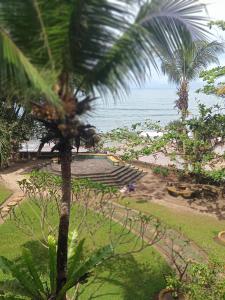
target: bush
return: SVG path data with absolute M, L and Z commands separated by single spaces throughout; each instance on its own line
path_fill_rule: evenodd
M 169 174 L 169 169 L 165 167 L 157 166 L 153 168 L 153 173 L 157 175 L 162 175 L 160 176 L 167 177 Z
M 184 294 L 185 299 L 194 300 L 206 300 L 225 299 L 225 280 L 224 267 L 222 263 L 212 261 L 207 264 L 195 263 L 191 263 L 188 268 L 186 274 L 188 276 L 184 276 L 181 281 L 176 274 L 166 277 L 167 287 L 173 289 L 175 297 L 180 294 Z

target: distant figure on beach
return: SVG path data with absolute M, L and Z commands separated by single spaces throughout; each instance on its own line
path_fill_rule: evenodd
M 130 192 L 134 192 L 135 190 L 135 184 L 133 183 L 129 183 L 127 187 L 129 193 Z
M 75 144 L 77 152 L 77 154 L 78 154 L 80 146 L 81 141 L 81 137 L 79 136 L 78 135 L 75 139 Z

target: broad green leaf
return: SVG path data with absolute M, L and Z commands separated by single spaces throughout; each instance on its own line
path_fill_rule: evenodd
M 59 294 L 56 299 L 57 300 L 62 300 L 67 291 L 76 285 L 83 276 L 87 274 L 91 271 L 93 270 L 93 268 L 100 264 L 106 259 L 110 257 L 113 253 L 113 249 L 111 245 L 108 245 L 98 250 L 92 254 L 90 258 L 89 258 L 76 269 L 73 271 L 70 277 L 67 282 L 59 293 Z
M 33 278 L 33 282 L 37 290 L 44 296 L 45 292 L 45 290 L 39 275 L 35 267 L 35 263 L 32 257 L 30 250 L 26 249 L 23 249 L 22 258 L 24 261 L 26 266 L 29 271 L 30 276 Z
M 31 297 L 39 297 L 39 299 L 42 299 L 40 294 L 36 288 L 36 286 L 33 281 L 33 280 L 28 273 L 24 270 L 20 270 L 20 266 L 19 268 L 18 265 L 13 262 L 12 262 L 4 257 L 0 256 L 0 267 L 3 267 L 5 271 L 6 269 L 11 273 L 14 278 L 18 280 L 23 287 L 24 287 Z
M 57 272 L 56 268 L 57 262 L 57 250 L 55 238 L 51 236 L 48 237 L 49 256 L 49 272 L 50 280 L 51 292 L 52 294 L 55 293 L 56 289 L 56 280 Z
M 46 99 L 56 105 L 59 105 L 59 99 L 57 95 L 53 91 L 51 87 L 46 83 L 45 79 L 41 76 L 39 72 L 35 66 L 31 64 L 27 57 L 23 54 L 7 33 L 0 26 L 0 62 L 1 66 L 0 71 L 0 84 L 4 86 L 4 84 L 6 85 L 8 81 L 17 82 L 17 87 L 20 86 L 20 89 L 29 88 L 33 87 L 35 89 L 46 97 Z
M 81 263 L 81 259 L 83 254 L 83 250 L 85 239 L 82 239 L 77 246 L 76 243 L 71 242 L 70 250 L 68 258 L 68 280 L 69 280 L 73 273 L 73 271 L 79 267 Z
M 68 255 L 68 259 L 70 259 L 75 253 L 76 252 L 77 240 L 78 235 L 77 230 L 74 230 L 72 233 L 71 238 L 69 235 L 69 240 L 70 244 L 69 242 Z

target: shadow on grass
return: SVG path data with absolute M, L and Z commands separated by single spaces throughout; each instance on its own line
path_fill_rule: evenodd
M 47 274 L 48 260 L 48 249 L 43 246 L 39 241 L 37 241 L 31 240 L 33 241 L 29 241 L 24 244 L 23 243 L 23 247 L 30 250 L 32 255 L 35 266 L 37 271 L 43 274 Z
M 140 259 L 142 255 L 129 255 L 120 257 L 116 257 L 106 262 L 95 270 L 94 274 L 88 283 L 81 287 L 81 293 L 79 299 L 84 300 L 96 299 L 103 300 L 129 300 L 133 299 L 144 300 L 151 300 L 155 299 L 155 296 L 165 285 L 163 274 L 167 274 L 170 268 L 153 251 L 149 257 L 149 263 L 148 258 L 144 259 L 144 263 Z M 29 241 L 23 244 L 23 246 L 31 251 L 37 271 L 43 275 L 47 275 L 48 257 L 48 250 L 42 246 L 40 242 L 36 241 Z M 21 291 L 21 295 L 23 295 L 23 291 L 15 283 L 11 278 L 6 278 L 4 279 L 6 291 Z M 1 290 L 3 286 L 3 282 L 0 282 L 0 296 L 1 294 Z M 146 252 L 147 258 L 149 254 Z M 152 251 L 149 248 L 148 251 Z
M 38 241 L 36 241 L 32 240 L 25 243 L 20 247 L 24 248 L 29 249 L 31 252 L 35 267 L 39 274 L 41 274 L 44 276 L 48 275 L 47 274 L 48 262 L 48 249 L 46 248 Z M 12 278 L 11 274 L 7 273 L 4 273 L 0 274 L 0 299 L 10 299 L 11 296 L 7 297 L 6 295 L 7 293 L 11 293 L 10 295 L 14 294 L 19 295 L 23 297 L 28 297 L 28 298 L 25 299 L 30 299 L 27 293 L 18 281 Z M 16 263 L 18 263 L 18 266 L 22 272 L 23 264 L 21 264 L 21 256 L 17 257 L 13 260 Z M 25 298 L 20 298 L 23 299 Z
M 143 263 L 138 263 L 132 255 L 126 256 L 114 259 L 107 262 L 99 268 L 94 280 L 86 286 L 81 294 L 82 295 L 81 299 L 89 300 L 90 299 L 115 299 L 132 300 L 130 299 L 146 300 L 155 299 L 155 296 L 165 285 L 163 274 L 168 274 L 169 270 L 168 266 L 165 264 L 159 264 Z
M 115 299 L 132 300 L 130 299 L 146 300 L 155 299 L 154 297 L 165 285 L 163 274 L 168 274 L 169 268 L 166 263 L 163 263 L 163 260 L 158 261 L 158 256 L 151 255 L 152 261 L 146 263 L 138 262 L 133 255 L 126 255 L 128 256 L 117 257 L 105 262 L 104 265 L 98 267 L 94 276 L 92 277 L 87 285 L 83 286 L 83 292 L 80 299 L 90 300 L 88 299 L 101 299 L 101 300 Z M 47 271 L 48 259 L 48 250 L 41 245 L 39 241 L 30 241 L 22 245 L 31 251 L 33 255 L 37 270 L 44 275 Z M 81 297 L 83 293 L 85 297 Z

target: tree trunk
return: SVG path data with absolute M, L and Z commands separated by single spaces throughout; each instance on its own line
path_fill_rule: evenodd
M 185 121 L 187 116 L 188 116 L 188 111 L 189 89 L 188 82 L 187 80 L 183 80 L 181 83 L 180 87 L 178 91 L 178 94 L 179 98 L 177 102 L 176 103 L 177 108 L 179 109 L 181 113 L 181 117 L 182 121 Z
M 58 234 L 58 240 L 57 263 L 57 295 L 66 282 L 67 278 L 67 267 L 68 245 L 69 224 L 70 214 L 71 190 L 71 163 L 72 155 L 71 146 L 69 142 L 62 143 L 59 151 L 60 155 L 61 166 L 62 178 L 62 195 L 61 206 L 59 227 Z M 66 300 L 66 294 L 64 298 Z
M 176 102 L 176 106 L 180 112 L 181 114 L 181 120 L 183 124 L 183 134 L 186 135 L 187 135 L 187 129 L 185 123 L 186 119 L 188 115 L 189 97 L 189 84 L 187 80 L 183 79 L 178 90 L 178 94 L 179 98 Z M 183 143 L 182 147 L 183 149 L 183 155 L 187 154 L 186 153 L 186 148 L 184 142 Z

